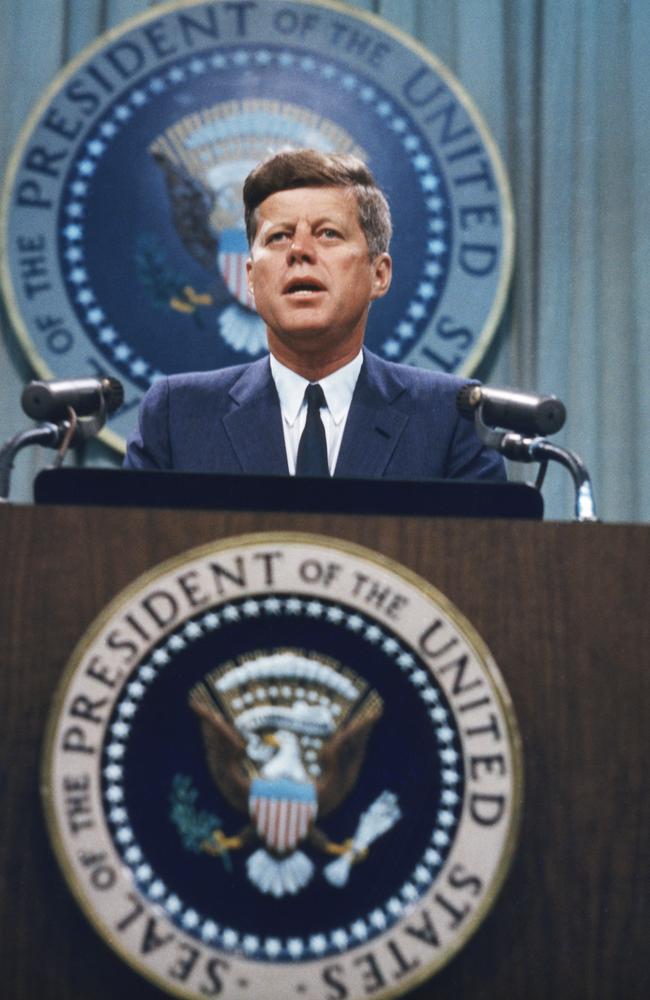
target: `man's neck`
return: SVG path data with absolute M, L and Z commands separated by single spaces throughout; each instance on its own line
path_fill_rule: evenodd
M 351 362 L 359 354 L 362 344 L 356 344 L 336 354 L 329 353 L 325 358 L 316 354 L 312 357 L 303 355 L 298 356 L 293 352 L 269 338 L 269 350 L 278 361 L 310 382 L 318 382 Z

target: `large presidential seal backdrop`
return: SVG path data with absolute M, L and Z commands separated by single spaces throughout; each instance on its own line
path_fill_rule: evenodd
M 2 197 L 2 287 L 12 324 L 34 368 L 41 376 L 69 377 L 101 373 L 120 378 L 126 385 L 126 403 L 105 432 L 108 443 L 121 450 L 143 391 L 162 373 L 215 368 L 256 358 L 265 350 L 265 334 L 243 282 L 246 247 L 240 203 L 242 178 L 259 159 L 284 146 L 314 146 L 325 151 L 352 151 L 366 160 L 391 201 L 394 217 L 395 281 L 389 297 L 373 305 L 367 333 L 367 346 L 387 359 L 469 374 L 484 355 L 502 313 L 513 260 L 513 215 L 507 179 L 499 154 L 475 105 L 449 70 L 427 50 L 384 20 L 335 2 L 267 0 L 200 3 L 177 1 L 149 12 L 104 35 L 59 73 L 27 121 L 8 169 Z

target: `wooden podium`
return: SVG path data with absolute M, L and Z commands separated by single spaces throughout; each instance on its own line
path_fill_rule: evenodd
M 353 541 L 399 562 L 431 582 L 463 612 L 490 647 L 511 693 L 523 738 L 525 761 L 524 818 L 515 862 L 495 906 L 470 942 L 438 975 L 411 994 L 420 998 L 448 997 L 509 1000 L 555 997 L 565 1000 L 643 1000 L 650 995 L 650 789 L 647 758 L 650 717 L 650 527 L 638 526 L 440 519 L 417 516 L 128 509 L 6 506 L 0 509 L 0 547 L 3 569 L 0 615 L 3 724 L 1 729 L 3 798 L 1 939 L 3 996 L 17 1000 L 102 1000 L 119 996 L 156 997 L 162 994 L 118 960 L 86 921 L 63 881 L 48 841 L 39 795 L 39 768 L 45 722 L 55 686 L 77 640 L 108 602 L 143 571 L 191 547 L 238 534 L 292 529 Z

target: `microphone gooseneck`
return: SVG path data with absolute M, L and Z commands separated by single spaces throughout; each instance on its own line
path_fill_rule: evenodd
M 475 383 L 467 383 L 457 392 L 457 409 L 462 416 L 474 422 L 478 439 L 487 447 L 493 448 L 505 457 L 514 461 L 527 463 L 536 462 L 541 464 L 535 488 L 541 488 L 548 462 L 552 460 L 561 463 L 572 475 L 575 493 L 575 516 L 577 521 L 597 521 L 597 517 L 591 482 L 587 468 L 577 454 L 546 441 L 545 435 L 556 433 L 564 424 L 567 415 L 564 405 L 556 396 L 543 396 L 506 389 L 494 389 Z
M 15 435 L 0 448 L 0 503 L 8 500 L 14 459 L 20 450 L 34 444 L 58 449 L 52 468 L 59 467 L 70 447 L 87 441 L 99 434 L 105 424 L 107 416 L 116 411 L 124 400 L 124 391 L 121 381 L 112 377 L 89 378 L 66 380 L 32 381 L 23 389 L 21 400 L 23 410 L 31 418 L 41 423 L 36 427 L 30 428 Z

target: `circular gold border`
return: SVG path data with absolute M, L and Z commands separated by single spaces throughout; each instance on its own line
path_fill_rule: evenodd
M 503 256 L 500 277 L 492 306 L 474 348 L 457 374 L 470 375 L 482 360 L 493 338 L 504 309 L 513 271 L 515 243 L 515 217 L 510 185 L 499 150 L 477 106 L 460 82 L 436 56 L 404 31 L 378 15 L 351 7 L 340 0 L 290 0 L 305 6 L 326 7 L 369 24 L 413 51 L 441 77 L 468 113 L 489 153 L 496 178 L 501 200 L 503 242 Z M 21 130 L 8 163 L 0 193 L 0 285 L 11 327 L 25 356 L 37 375 L 45 380 L 56 377 L 41 357 L 32 341 L 17 304 L 10 272 L 7 253 L 10 203 L 12 191 L 20 163 L 39 118 L 55 95 L 83 64 L 109 43 L 115 41 L 140 25 L 187 7 L 197 6 L 204 0 L 169 0 L 110 29 L 84 48 L 58 72 L 36 103 Z M 105 427 L 98 436 L 108 447 L 122 454 L 126 451 L 125 439 Z M 268 3 L 278 3 L 284 0 L 264 0 Z
M 512 863 L 520 830 L 523 807 L 524 779 L 522 742 L 513 704 L 496 662 L 486 644 L 473 626 L 448 598 L 418 574 L 389 557 L 353 542 L 306 532 L 272 531 L 245 534 L 198 546 L 170 558 L 146 571 L 116 595 L 88 627 L 71 654 L 55 692 L 46 726 L 41 765 L 41 795 L 50 840 L 69 889 L 86 917 L 99 935 L 131 969 L 172 995 L 193 1000 L 197 994 L 169 988 L 170 984 L 147 969 L 143 969 L 90 906 L 70 864 L 55 814 L 51 784 L 56 729 L 69 686 L 86 652 L 109 622 L 123 606 L 161 577 L 189 563 L 207 556 L 233 549 L 263 544 L 313 545 L 338 551 L 372 563 L 392 573 L 423 593 L 444 611 L 473 650 L 485 671 L 487 679 L 506 722 L 512 762 L 512 808 L 510 825 L 504 840 L 498 866 L 480 904 L 472 915 L 467 926 L 440 958 L 427 966 L 409 982 L 409 991 L 431 978 L 450 962 L 479 928 L 496 901 Z M 376 995 L 377 1000 L 389 1000 L 403 995 L 407 988 L 394 987 Z

